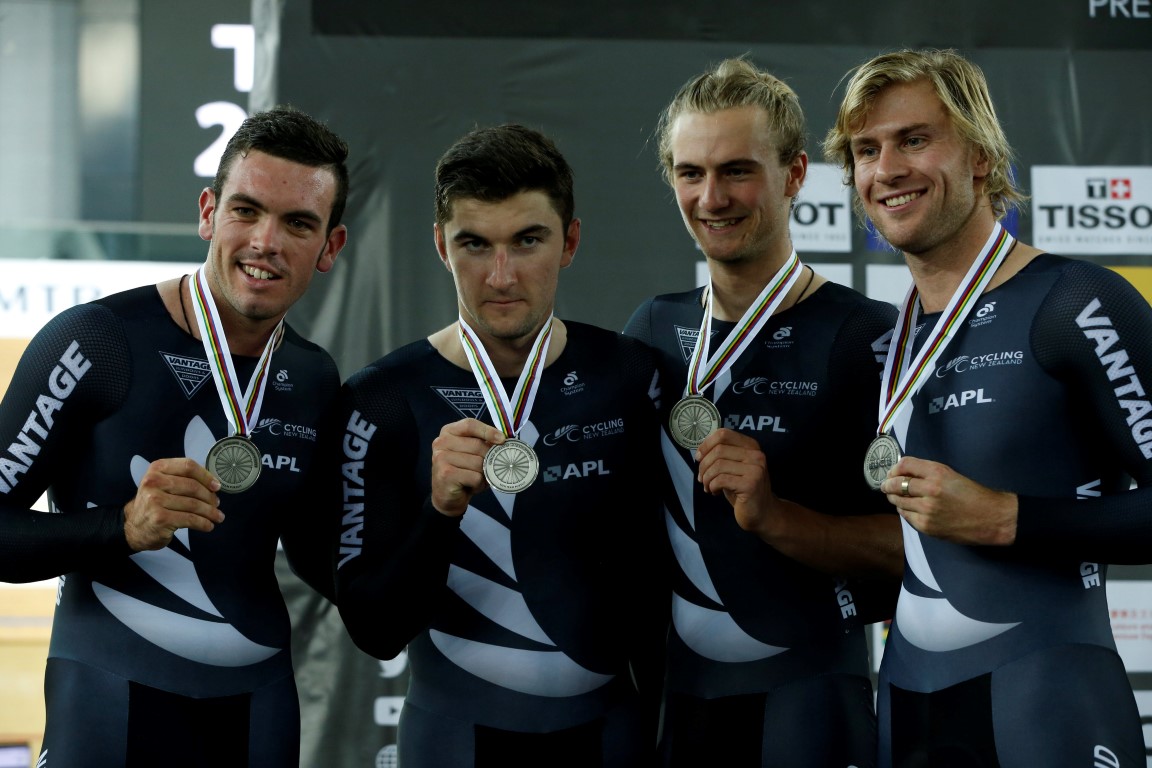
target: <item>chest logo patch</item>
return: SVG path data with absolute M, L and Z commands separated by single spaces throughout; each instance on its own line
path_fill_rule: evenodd
M 207 380 L 211 379 L 212 374 L 210 366 L 206 359 L 185 357 L 168 353 L 160 352 L 163 359 L 179 383 L 189 401 Z

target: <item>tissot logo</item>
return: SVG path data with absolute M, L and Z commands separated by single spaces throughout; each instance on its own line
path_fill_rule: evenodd
M 1104 199 L 1127 200 L 1132 198 L 1132 183 L 1130 178 L 1090 178 L 1086 180 L 1087 186 L 1087 198 L 1092 199 Z
M 1065 255 L 1118 254 L 1131 255 L 1152 255 L 1152 168 L 1143 166 L 1033 166 L 1032 171 L 1033 209 L 1033 243 L 1038 247 Z

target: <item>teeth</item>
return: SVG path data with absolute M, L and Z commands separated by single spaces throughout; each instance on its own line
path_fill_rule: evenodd
M 891 198 L 884 201 L 884 205 L 888 207 L 894 207 L 905 204 L 919 197 L 921 193 L 909 193 L 907 194 Z
M 256 268 L 245 265 L 241 267 L 249 276 L 264 280 L 270 279 L 273 277 L 272 273 Z
M 736 224 L 738 220 L 736 219 L 728 219 L 726 220 L 707 220 L 703 221 L 704 226 L 710 229 L 718 230 L 719 229 L 723 229 Z

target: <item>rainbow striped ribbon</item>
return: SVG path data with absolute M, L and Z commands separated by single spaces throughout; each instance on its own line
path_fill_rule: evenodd
M 997 221 L 990 236 L 941 315 L 916 357 L 908 364 L 915 341 L 915 328 L 920 312 L 916 283 L 911 285 L 902 305 L 886 360 L 880 394 L 878 435 L 890 431 L 898 415 L 935 369 L 935 363 L 957 331 L 1015 243 L 1015 238 Z
M 245 391 L 240 393 L 238 381 L 226 336 L 221 323 L 219 312 L 212 295 L 202 266 L 191 282 L 194 314 L 216 388 L 228 420 L 233 429 L 232 434 L 249 436 L 253 427 L 257 424 L 266 386 L 268 370 L 273 351 L 284 333 L 284 322 L 283 317 L 270 336 Z
M 483 344 L 461 316 L 458 323 L 459 336 L 464 350 L 494 423 L 509 437 L 516 437 L 531 411 L 538 389 L 551 338 L 554 316 L 550 315 L 539 331 L 511 398 L 509 398 Z
M 685 395 L 698 395 L 730 368 L 775 311 L 800 276 L 803 266 L 794 249 L 789 257 L 764 288 L 730 332 L 713 357 L 708 357 L 712 312 L 712 288 L 710 279 L 707 288 L 703 319 L 693 352 L 689 362 L 688 377 Z

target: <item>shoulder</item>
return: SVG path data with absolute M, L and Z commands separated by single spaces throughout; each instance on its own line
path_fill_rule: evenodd
M 88 305 L 80 306 L 100 307 L 117 316 L 126 320 L 133 320 L 151 318 L 162 316 L 169 317 L 168 312 L 155 285 L 145 285 L 107 295 L 95 300 Z
M 115 303 L 109 304 L 104 298 L 94 301 L 69 307 L 51 318 L 37 333 L 31 346 L 60 343 L 67 344 L 79 343 L 86 348 L 96 347 L 106 350 L 123 350 L 127 345 L 126 329 L 132 326 L 125 321 L 135 319 L 132 313 L 117 310 L 123 308 Z
M 651 347 L 640 339 L 603 327 L 577 321 L 564 320 L 568 336 L 568 346 L 565 351 L 571 350 L 576 354 L 593 356 L 608 353 L 615 355 L 637 354 L 646 355 L 651 354 Z
M 658 352 L 642 340 L 605 328 L 584 323 L 564 320 L 568 333 L 568 341 L 562 357 L 557 362 L 564 368 L 575 365 L 605 372 L 608 376 L 619 376 L 641 387 L 648 387 L 658 367 Z
M 284 353 L 290 354 L 303 362 L 307 368 L 323 381 L 334 381 L 339 386 L 340 378 L 337 365 L 331 355 L 326 349 L 302 336 L 289 325 L 285 324 L 285 332 L 282 350 L 277 350 L 273 357 L 273 365 L 275 365 L 276 358 Z
M 1132 301 L 1139 305 L 1146 305 L 1147 301 L 1131 282 L 1121 273 L 1093 262 L 1045 253 L 1041 253 L 1029 262 L 1013 279 L 1022 278 L 1021 285 L 1038 280 L 1049 286 L 1046 297 L 1049 302 L 1069 302 L 1075 305 L 1086 305 L 1094 302 L 1121 301 Z
M 841 325 L 864 326 L 856 329 L 873 333 L 889 330 L 894 326 L 898 315 L 897 307 L 889 302 L 871 298 L 856 289 L 830 281 L 823 284 L 808 300 L 813 301 L 823 314 L 833 318 L 838 318 Z
M 652 296 L 641 303 L 633 313 L 625 326 L 624 334 L 650 342 L 655 338 L 657 330 L 676 324 L 698 325 L 703 311 L 702 295 L 704 288 L 698 287 L 689 291 Z
M 346 381 L 346 386 L 352 389 L 381 386 L 390 380 L 402 379 L 415 369 L 426 370 L 432 357 L 439 358 L 439 354 L 425 338 L 409 343 L 394 350 L 352 373 Z

